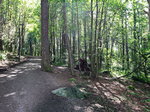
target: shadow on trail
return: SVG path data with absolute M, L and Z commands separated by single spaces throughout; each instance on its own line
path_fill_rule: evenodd
M 96 111 L 96 108 L 102 110 L 104 110 L 104 112 L 108 111 L 109 112 L 142 112 L 144 107 L 144 105 L 140 105 L 141 101 L 139 98 L 143 96 L 142 95 L 141 93 L 139 97 L 138 95 L 137 98 L 137 100 L 135 100 L 136 97 L 134 96 L 127 96 L 131 93 L 129 92 L 133 92 L 138 93 L 138 91 L 131 91 L 127 88 L 126 84 L 121 83 L 117 81 L 113 81 L 104 79 L 100 79 L 100 80 L 95 81 L 91 84 L 93 85 L 88 85 L 88 88 L 93 92 L 91 93 L 95 93 L 94 96 L 90 97 L 92 98 L 89 100 L 94 102 L 90 104 L 92 106 L 93 104 L 93 107 Z M 96 107 L 101 107 L 101 109 L 99 108 Z
M 31 59 L 27 62 L 29 63 L 21 64 L 20 65 L 10 69 L 10 70 L 5 72 L 1 74 L 0 75 L 0 85 L 2 83 L 6 83 L 12 81 L 10 80 L 15 80 L 17 78 L 21 77 L 21 74 L 25 75 L 29 75 L 27 73 L 29 72 L 40 68 L 40 65 L 36 63 L 40 63 L 40 59 Z

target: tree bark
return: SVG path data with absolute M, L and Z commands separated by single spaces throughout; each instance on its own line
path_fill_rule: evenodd
M 90 39 L 89 45 L 90 49 L 89 47 L 90 57 L 91 66 L 92 78 L 95 79 L 96 77 L 96 76 L 94 72 L 94 64 L 96 64 L 92 61 L 94 61 L 93 52 L 93 17 L 94 19 L 93 12 L 93 0 L 91 0 L 91 26 Z
M 126 53 L 126 57 L 127 69 L 129 69 L 129 54 L 128 41 L 128 28 L 127 24 L 128 26 L 127 21 L 127 11 L 126 13 L 125 26 L 126 32 L 125 39 Z
M 104 7 L 105 3 L 103 0 L 102 6 L 100 19 L 99 23 L 98 32 L 98 37 L 97 48 L 98 46 L 97 53 L 97 61 L 98 59 L 97 64 L 97 75 L 99 70 L 100 72 L 102 67 L 102 63 L 103 49 L 103 43 L 102 30 L 102 24 L 104 13 Z
M 149 11 L 148 9 L 148 11 L 149 23 L 149 33 L 150 31 L 150 0 L 147 0 L 149 8 L 148 6 Z
M 18 29 L 19 32 L 18 37 L 19 41 L 18 39 L 19 42 L 18 47 L 18 52 L 19 60 L 20 62 L 21 49 L 21 33 L 20 24 L 19 25 L 19 31 Z M 20 19 L 19 18 L 19 23 L 20 23 Z
M 3 47 L 2 34 L 2 22 L 3 24 L 2 19 L 2 5 L 1 7 L 2 3 L 2 0 L 0 0 L 0 12 L 1 10 L 0 15 L 0 51 L 3 51 Z
M 43 71 L 51 71 L 50 58 L 49 42 L 48 36 L 49 20 L 49 11 L 48 0 L 41 0 L 41 54 L 42 58 L 41 63 L 41 67 Z
M 121 18 L 122 28 L 122 67 L 124 70 L 125 66 L 125 45 L 124 32 L 124 17 L 122 13 L 122 20 Z
M 97 70 L 96 63 L 98 61 L 97 50 L 97 37 L 98 23 L 98 19 L 99 7 L 98 2 L 99 4 L 98 0 L 96 0 L 96 15 L 95 28 L 94 42 L 94 46 L 93 50 L 94 48 L 93 52 L 94 56 L 93 55 L 94 69 L 94 73 L 96 76 L 95 77 L 99 76 L 98 75 L 98 71 L 95 70 Z
M 74 73 L 73 68 L 73 64 L 72 51 L 69 38 L 68 35 L 67 23 L 67 19 L 66 6 L 66 0 L 63 0 L 63 23 L 64 21 L 63 26 L 64 24 L 63 31 L 63 38 L 64 38 L 66 42 L 66 46 L 68 53 L 69 63 L 68 64 L 70 68 L 70 71 L 73 76 Z
M 137 26 L 137 19 L 136 6 L 135 5 L 137 4 L 133 3 L 135 4 L 133 7 L 133 22 L 134 24 L 133 31 L 134 45 L 134 49 L 137 49 L 137 41 L 136 43 L 137 39 L 137 28 L 136 30 Z M 138 59 L 137 58 L 136 51 L 131 52 L 133 53 L 132 56 L 133 62 L 134 60 L 134 68 L 138 67 L 137 66 L 137 63 Z
M 21 29 L 21 44 L 22 42 L 21 47 L 21 55 L 24 55 L 24 42 L 25 30 L 25 26 L 24 22 L 25 24 L 25 19 L 24 19 L 22 24 L 20 25 L 22 26 Z M 24 18 L 25 18 L 25 17 L 24 16 Z
M 76 18 L 74 11 L 75 7 L 74 9 L 74 0 L 72 0 L 72 29 L 73 27 L 72 31 L 73 43 L 72 41 L 73 45 L 73 57 L 75 61 L 76 48 L 76 31 L 75 27 L 76 29 L 75 16 Z
M 87 21 L 85 16 L 84 20 L 83 24 L 84 22 L 84 51 L 85 49 L 84 53 L 85 57 L 84 55 L 85 60 L 87 60 Z
M 79 14 L 78 1 L 76 1 L 77 13 L 77 26 L 78 32 L 77 30 L 78 34 L 78 58 L 79 60 L 81 56 L 80 55 L 80 50 L 81 50 L 80 46 L 81 48 L 80 43 L 80 31 L 79 18 Z

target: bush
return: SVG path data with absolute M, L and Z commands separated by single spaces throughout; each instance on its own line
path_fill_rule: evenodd
M 146 78 L 145 75 L 133 75 L 132 78 L 134 81 L 143 82 L 141 83 L 146 83 L 150 84 L 150 78 Z
M 6 54 L 2 53 L 0 53 L 0 60 L 6 60 L 7 59 Z

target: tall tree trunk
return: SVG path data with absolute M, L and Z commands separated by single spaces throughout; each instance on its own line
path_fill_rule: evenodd
M 62 63 L 62 47 L 63 49 L 62 44 L 63 46 L 62 41 L 62 31 L 60 29 L 60 40 L 59 45 L 60 43 L 59 47 L 60 45 L 60 60 Z
M 75 17 L 74 8 L 75 10 L 74 5 L 74 0 L 72 0 L 72 29 L 73 27 L 72 31 L 73 43 L 72 41 L 73 45 L 72 43 L 73 47 L 73 57 L 75 61 L 76 46 L 76 28 L 75 30 L 76 26 L 75 21 Z
M 150 36 L 150 0 L 147 0 L 148 4 L 149 7 L 147 8 L 149 9 L 147 15 L 148 13 L 149 25 L 149 34 Z M 150 42 L 150 37 L 149 35 L 148 38 L 148 42 Z
M 133 12 L 133 17 L 134 23 L 133 32 L 134 44 L 134 48 L 135 50 L 133 52 L 132 58 L 134 62 L 134 68 L 138 67 L 137 66 L 137 54 L 136 56 L 137 51 L 136 53 L 137 45 L 136 41 L 137 39 L 137 28 L 136 30 L 137 24 L 137 20 L 136 9 L 136 5 L 135 7 L 136 3 L 134 1 Z
M 91 26 L 90 39 L 89 45 L 90 49 L 89 47 L 90 56 L 91 68 L 92 74 L 92 78 L 96 78 L 96 76 L 94 72 L 94 64 L 96 64 L 92 61 L 94 61 L 93 48 L 93 17 L 94 19 L 93 14 L 93 0 L 91 0 Z
M 98 74 L 99 73 L 95 71 L 97 70 L 96 64 L 97 60 L 98 62 L 97 53 L 97 33 L 98 23 L 98 19 L 99 7 L 98 2 L 99 4 L 98 0 L 96 0 L 96 15 L 95 28 L 94 42 L 93 45 L 94 43 L 93 48 L 93 63 L 94 61 L 93 68 L 94 70 L 93 71 L 96 76 L 95 76 L 96 78 Z
M 63 63 L 66 63 L 66 60 L 67 60 L 67 55 L 66 55 L 67 54 L 67 49 L 66 48 L 67 48 L 67 41 L 66 41 L 67 40 L 66 37 L 68 37 L 66 36 L 66 30 L 68 29 L 66 28 L 67 24 L 66 24 L 66 3 L 65 0 L 62 1 L 63 2 L 62 11 L 63 11 L 62 16 L 63 16 L 63 24 L 62 24 L 62 60 L 63 60 Z M 69 33 L 67 32 L 67 33 Z M 68 35 L 68 34 L 67 35 Z
M 19 60 L 20 62 L 21 49 L 21 34 L 20 21 L 20 16 L 19 14 L 19 19 L 18 32 L 18 40 L 19 38 L 18 43 L 19 41 L 18 48 L 18 52 Z
M 85 49 L 84 53 L 85 57 L 84 55 L 85 60 L 87 60 L 87 21 L 85 16 L 84 20 L 83 24 L 84 22 L 84 51 Z
M 78 58 L 79 60 L 81 56 L 80 55 L 80 50 L 81 50 L 80 46 L 81 48 L 80 43 L 80 31 L 79 18 L 79 14 L 78 1 L 76 1 L 77 13 L 77 27 L 78 31 L 77 29 L 78 35 Z
M 48 34 L 49 22 L 49 11 L 48 0 L 41 0 L 41 57 L 42 55 L 41 66 L 42 70 L 47 71 L 51 71 L 50 59 L 51 59 L 50 55 L 49 44 Z
M 129 54 L 128 41 L 128 28 L 127 24 L 128 26 L 127 21 L 127 10 L 126 12 L 125 25 L 126 32 L 125 39 L 126 53 L 126 57 L 127 69 L 129 69 Z
M 0 0 L 0 51 L 3 51 L 3 47 L 2 34 L 2 23 L 3 25 L 2 18 L 2 0 Z
M 148 6 L 148 12 L 147 15 L 148 13 L 149 23 L 149 33 L 150 31 L 150 0 L 147 0 L 149 8 Z
M 102 65 L 102 58 L 103 54 L 102 56 L 103 52 L 103 43 L 102 30 L 102 24 L 104 13 L 104 7 L 105 3 L 103 0 L 102 6 L 100 18 L 98 32 L 98 37 L 97 48 L 98 46 L 97 53 L 97 61 L 98 59 L 97 64 L 97 75 L 99 70 L 100 71 L 101 71 Z
M 21 31 L 21 40 L 22 38 L 21 43 L 22 43 L 21 46 L 21 55 L 24 55 L 24 41 L 25 29 L 25 23 L 24 25 L 25 19 L 24 22 L 20 25 L 22 26 Z
M 74 73 L 73 68 L 73 64 L 72 51 L 69 38 L 68 35 L 67 22 L 67 18 L 66 5 L 66 0 L 63 0 L 63 26 L 64 24 L 63 31 L 63 37 L 65 40 L 66 46 L 68 53 L 69 63 L 68 64 L 70 68 L 71 73 L 73 76 Z
M 121 18 L 122 28 L 122 68 L 125 69 L 125 45 L 124 32 L 124 17 L 122 13 L 122 20 Z
M 54 54 L 53 62 L 57 61 L 56 60 L 56 47 L 55 44 L 56 46 L 56 41 L 55 32 L 54 25 L 53 27 L 53 56 Z M 54 23 L 55 23 L 55 22 L 54 21 Z
M 29 43 L 30 51 L 30 56 L 33 56 L 33 50 L 32 43 L 32 39 Z

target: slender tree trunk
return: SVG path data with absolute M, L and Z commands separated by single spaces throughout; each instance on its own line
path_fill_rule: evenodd
M 69 64 L 68 64 L 70 68 L 71 73 L 73 76 L 74 73 L 73 68 L 73 64 L 72 51 L 69 38 L 68 35 L 67 22 L 67 18 L 66 5 L 66 0 L 63 0 L 63 23 L 64 21 L 63 26 L 64 24 L 63 31 L 63 38 L 65 39 L 66 43 L 66 47 L 68 52 Z
M 125 41 L 126 45 L 125 43 L 126 49 L 126 57 L 127 69 L 129 69 L 129 55 L 128 42 L 128 32 L 127 19 L 127 11 L 126 13 L 125 25 L 126 33 L 125 37 Z
M 52 44 L 53 46 L 52 47 L 53 51 L 52 49 L 54 57 L 53 58 L 53 62 L 57 61 L 56 60 L 56 50 L 55 52 L 56 48 L 56 45 L 55 47 L 56 42 L 55 33 L 55 23 L 54 25 L 55 21 L 54 19 L 53 24 L 53 29 L 52 34 L 53 32 L 52 36 L 53 35 L 52 40 Z
M 73 57 L 75 61 L 76 48 L 76 31 L 75 27 L 76 29 L 75 19 L 74 6 L 74 0 L 72 0 L 72 29 L 73 27 L 72 31 L 73 43 L 72 41 L 73 45 L 72 43 L 73 47 Z
M 134 68 L 136 68 L 137 67 L 137 55 L 136 55 L 137 43 L 136 43 L 136 40 L 137 40 L 137 35 L 136 35 L 137 34 L 137 30 L 136 27 L 137 27 L 137 15 L 136 15 L 136 6 L 135 5 L 133 6 L 133 20 L 134 20 L 134 27 L 133 27 L 134 49 L 135 49 L 135 51 L 133 51 L 133 56 L 132 58 L 134 62 Z M 134 3 L 135 4 L 135 3 Z
M 93 14 L 93 0 L 91 0 L 91 26 L 90 39 L 89 45 L 90 49 L 89 47 L 90 56 L 91 68 L 92 74 L 92 78 L 94 78 L 95 80 L 96 76 L 94 72 L 94 65 L 95 65 L 94 61 L 93 48 L 93 17 L 94 19 Z
M 80 51 L 81 50 L 80 46 L 81 48 L 80 43 L 80 31 L 79 18 L 79 14 L 78 1 L 76 1 L 77 13 L 77 27 L 78 31 L 77 29 L 78 35 L 78 59 L 80 59 Z
M 51 71 L 50 59 L 51 59 L 50 55 L 49 44 L 48 34 L 49 22 L 49 11 L 48 0 L 41 0 L 41 54 L 42 58 L 41 65 L 42 70 L 47 71 Z
M 33 50 L 32 43 L 32 39 L 29 43 L 30 49 L 30 56 L 33 56 Z
M 3 47 L 2 34 L 2 28 L 3 24 L 2 19 L 2 0 L 0 0 L 0 51 L 3 51 Z
M 112 61 L 110 61 L 112 65 L 113 52 L 113 49 L 115 40 L 114 37 L 111 37 L 111 46 L 110 59 Z
M 57 60 L 56 60 L 57 62 L 60 57 L 59 56 L 59 39 L 57 37 L 56 40 L 57 44 L 56 42 L 57 46 L 56 44 L 57 49 L 56 47 L 57 51 L 56 50 L 57 53 Z
M 106 53 L 105 57 L 102 55 L 100 56 L 102 56 L 101 59 L 103 61 L 102 59 L 105 59 L 105 63 L 106 63 L 105 69 L 107 69 L 108 71 L 109 67 L 108 69 L 109 64 L 108 66 L 109 63 L 108 58 L 108 48 L 109 50 L 108 45 L 108 37 L 110 32 L 108 30 L 109 27 L 107 25 L 107 17 L 108 9 L 109 8 L 105 7 L 104 14 L 104 18 L 103 27 L 102 31 L 103 43 L 104 44 L 106 49 Z M 102 51 L 103 53 L 103 49 L 102 47 Z M 101 61 L 101 63 L 102 63 L 102 62 Z M 104 57 L 104 58 L 103 58 L 103 57 Z
M 102 30 L 102 24 L 104 12 L 104 6 L 105 2 L 103 0 L 102 6 L 100 18 L 98 32 L 98 38 L 97 47 L 98 45 L 97 54 L 97 61 L 98 59 L 97 64 L 97 75 L 99 70 L 100 72 L 102 67 L 102 63 L 103 49 L 103 43 Z
M 24 55 L 24 49 L 23 51 L 24 45 L 24 40 L 25 28 L 24 23 L 22 23 L 21 26 L 22 26 L 21 31 L 21 44 L 22 42 L 21 47 L 21 55 Z M 25 20 L 24 21 L 25 23 Z
M 59 47 L 60 45 L 60 59 L 62 63 L 62 47 L 63 49 L 62 45 L 63 46 L 62 42 L 63 44 L 62 39 L 62 31 L 60 29 L 60 40 L 59 45 L 60 43 Z
M 84 23 L 84 48 L 85 52 L 84 50 L 85 57 L 84 57 L 86 61 L 87 59 L 87 23 L 86 16 L 83 23 Z
M 122 68 L 125 69 L 125 44 L 124 33 L 125 35 L 124 30 L 124 17 L 122 13 L 122 20 L 121 18 L 122 28 Z
M 93 58 L 92 56 L 93 60 L 93 74 L 95 74 L 94 78 L 95 76 L 95 79 L 98 75 L 97 66 L 96 68 L 97 64 L 96 64 L 98 60 L 97 51 L 97 37 L 98 23 L 98 19 L 99 7 L 98 2 L 99 4 L 98 0 L 96 0 L 96 15 L 95 28 L 94 42 L 93 45 Z
M 67 34 L 67 36 L 66 36 L 66 29 L 68 29 L 66 28 L 67 27 L 67 24 L 66 24 L 66 1 L 65 0 L 62 1 L 63 2 L 62 11 L 63 11 L 62 16 L 63 16 L 63 24 L 62 24 L 62 60 L 63 60 L 63 63 L 66 63 L 66 60 L 67 60 L 67 49 L 66 49 L 67 48 L 67 40 L 66 37 L 69 35 Z M 68 32 L 67 33 L 68 33 Z
M 19 32 L 18 37 L 19 39 L 18 50 L 19 61 L 20 61 L 21 49 L 21 33 L 20 24 L 19 24 L 18 28 L 19 26 Z M 20 19 L 19 22 L 20 23 Z
M 149 9 L 147 15 L 148 13 L 149 25 L 149 34 L 150 35 L 150 0 L 147 0 L 148 4 L 149 7 L 147 8 Z M 150 37 L 150 36 L 147 36 L 149 37 L 148 39 L 148 43 L 150 43 Z
M 148 13 L 149 23 L 149 33 L 150 31 L 150 0 L 147 0 L 149 8 L 148 6 L 148 12 L 147 15 Z
M 93 0 L 91 0 L 91 26 L 90 39 L 90 46 L 89 44 L 90 48 L 90 56 L 92 59 L 92 48 L 93 44 L 92 46 L 93 42 Z

